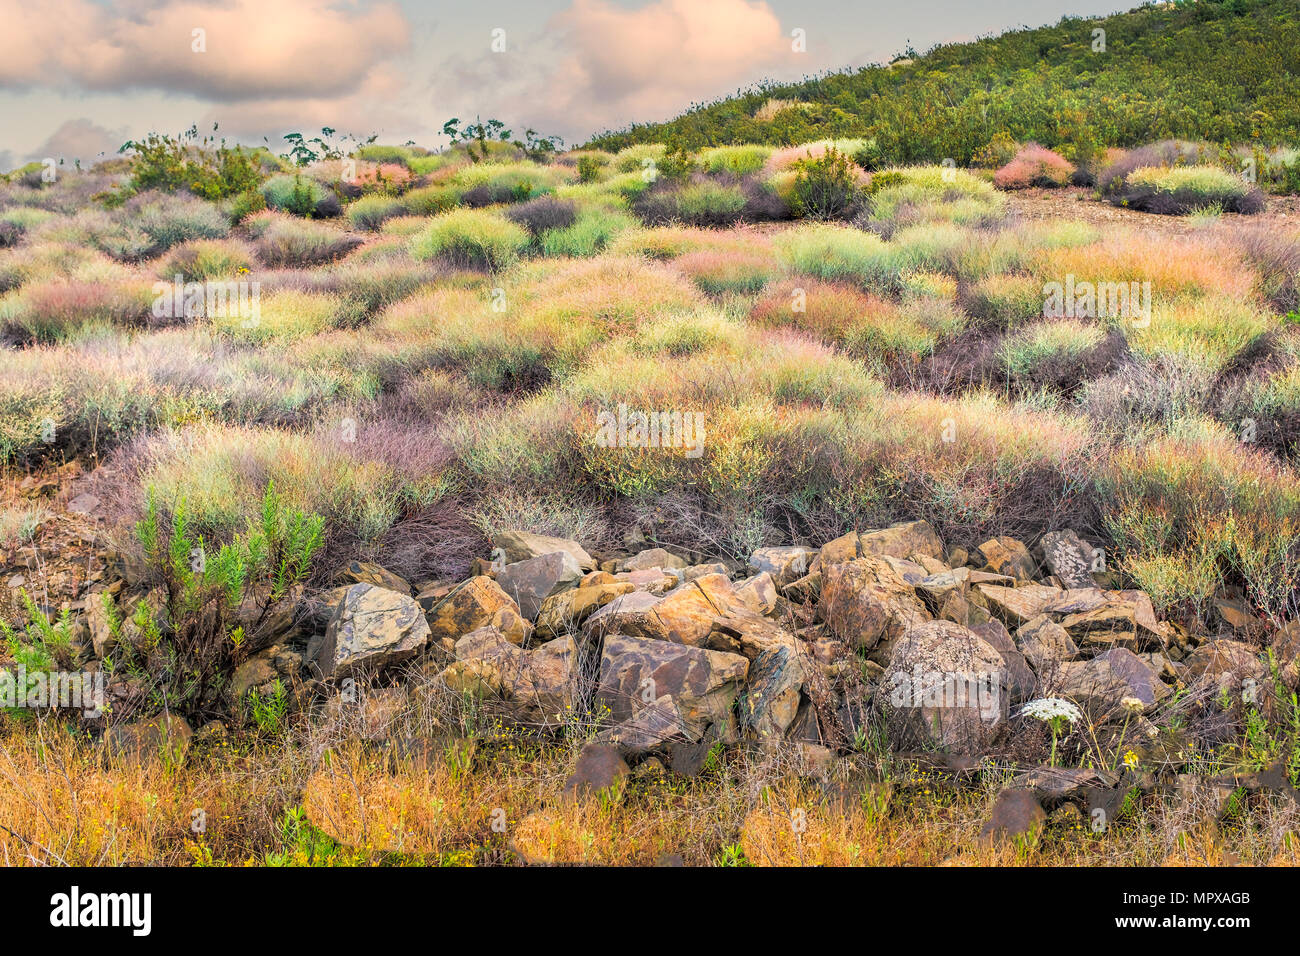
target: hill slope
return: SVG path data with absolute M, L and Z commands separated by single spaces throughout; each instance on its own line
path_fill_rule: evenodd
M 963 165 L 999 131 L 1083 156 L 1103 146 L 1125 146 L 1167 137 L 1273 143 L 1300 139 L 1300 7 L 1292 0 L 1203 0 L 1135 10 L 1095 20 L 1065 19 L 1053 26 L 1015 31 L 969 43 L 941 46 L 914 60 L 782 85 L 770 84 L 696 108 L 667 123 L 636 125 L 596 136 L 590 145 L 611 150 L 642 142 L 682 141 L 691 147 L 748 142 L 789 145 L 825 137 L 875 136 L 885 160 L 902 163 L 949 157 Z M 753 116 L 769 99 L 794 102 L 765 121 Z M 1105 30 L 1105 51 L 1094 51 L 1094 28 Z

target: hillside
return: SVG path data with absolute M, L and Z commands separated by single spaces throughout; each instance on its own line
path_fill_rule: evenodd
M 1126 146 L 1163 137 L 1271 143 L 1296 139 L 1300 121 L 1300 11 L 1289 0 L 1202 0 L 1141 9 L 1095 20 L 1068 18 L 1053 26 L 1021 30 L 968 43 L 940 46 L 917 59 L 783 85 L 770 84 L 698 107 L 666 123 L 637 124 L 596 136 L 589 145 L 614 151 L 632 144 L 681 140 L 691 146 L 745 143 L 788 145 L 828 137 L 875 137 L 885 161 L 903 163 L 951 158 L 963 166 L 1001 130 L 1019 141 L 1034 140 L 1077 157 L 1105 146 Z M 792 103 L 767 120 L 753 115 L 770 100 Z M 1105 31 L 1105 52 L 1094 52 L 1094 27 Z

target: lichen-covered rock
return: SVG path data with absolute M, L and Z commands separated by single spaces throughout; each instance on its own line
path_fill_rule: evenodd
M 520 531 L 506 531 L 497 535 L 493 540 L 493 547 L 501 550 L 507 563 L 519 562 L 556 552 L 564 552 L 570 555 L 583 571 L 596 570 L 596 563 L 588 553 L 575 541 L 533 534 Z
M 573 638 L 566 636 L 550 641 L 533 650 L 522 650 L 493 627 L 484 627 L 456 641 L 456 660 L 438 675 L 446 686 L 455 692 L 493 703 L 516 723 L 536 729 L 556 728 L 571 714 L 577 683 L 577 653 Z
M 348 588 L 327 627 L 324 639 L 315 649 L 316 653 L 311 662 L 323 678 L 341 678 L 364 671 L 375 671 L 410 659 L 427 644 L 431 631 L 419 606 L 410 596 L 367 584 L 355 584 Z
M 546 599 L 577 585 L 583 574 L 582 568 L 570 552 L 556 551 L 544 555 L 509 564 L 497 573 L 496 583 L 517 604 L 520 613 L 526 620 L 535 621 Z
M 763 739 L 781 739 L 794 722 L 799 709 L 801 691 L 805 677 L 800 656 L 794 647 L 782 646 L 760 653 L 751 664 L 745 689 L 739 700 L 740 725 L 743 730 Z
M 496 627 L 512 643 L 522 645 L 532 631 L 532 625 L 523 619 L 515 602 L 492 578 L 485 576 L 474 576 L 455 588 L 425 615 L 431 631 L 431 640 L 449 649 L 458 640 L 465 635 L 486 626 Z
M 870 650 L 883 640 L 896 639 L 910 626 L 929 619 L 929 615 L 909 585 L 880 557 L 866 557 L 843 563 L 831 565 L 825 569 L 818 608 L 819 614 L 833 635 L 853 648 Z
M 1097 550 L 1083 540 L 1072 530 L 1049 532 L 1043 535 L 1040 544 L 1048 570 L 1055 575 L 1066 589 L 1086 589 L 1096 586 L 1091 574 L 1095 566 L 1098 570 L 1105 569 Z
M 1169 696 L 1171 691 L 1136 654 L 1125 648 L 1113 648 L 1089 660 L 1064 662 L 1058 665 L 1054 679 L 1057 686 L 1050 692 L 1055 696 L 1066 697 L 1076 702 L 1098 721 L 1121 717 L 1131 710 L 1124 701 L 1132 699 L 1148 710 Z
M 1006 663 L 994 647 L 969 629 L 948 621 L 929 621 L 910 628 L 896 646 L 879 691 L 887 702 L 891 739 L 906 749 L 929 743 L 963 755 L 978 753 L 1008 713 Z
M 727 738 L 733 737 L 732 709 L 749 669 L 749 661 L 742 656 L 658 640 L 610 634 L 605 638 L 601 659 L 597 700 L 608 708 L 615 723 L 628 720 L 642 708 L 665 696 L 671 696 L 681 716 L 685 733 L 697 741 L 711 725 L 721 725 Z

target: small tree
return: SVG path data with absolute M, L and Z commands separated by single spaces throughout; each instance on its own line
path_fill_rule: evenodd
M 861 194 L 861 190 L 852 172 L 849 158 L 831 145 L 820 158 L 809 157 L 801 161 L 793 188 L 792 208 L 796 215 L 803 218 L 824 219 L 842 218 L 855 206 Z

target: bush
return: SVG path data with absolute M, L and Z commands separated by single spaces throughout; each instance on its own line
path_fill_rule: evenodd
M 661 178 L 654 187 L 643 194 L 634 207 L 647 224 L 682 223 L 699 226 L 721 226 L 733 224 L 739 219 L 747 203 L 747 199 L 741 187 L 708 180 L 681 185 Z
M 448 211 L 459 203 L 459 192 L 450 186 L 430 185 L 408 191 L 401 199 L 408 213 L 421 216 L 432 216 Z
M 563 200 L 552 197 L 543 197 L 513 206 L 505 212 L 506 217 L 515 223 L 524 227 L 534 236 L 539 236 L 550 230 L 566 229 L 574 224 L 577 217 L 577 204 L 570 200 Z
M 743 176 L 760 171 L 773 151 L 771 147 L 758 145 L 747 144 L 743 145 L 724 146 L 703 150 L 699 157 L 700 164 L 705 171 L 711 174 L 729 174 L 735 176 Z
M 336 197 L 320 183 L 300 173 L 275 176 L 265 182 L 261 190 L 268 207 L 305 218 L 317 217 L 326 218 L 338 214 L 341 208 Z
M 792 210 L 797 217 L 826 220 L 846 217 L 853 213 L 861 191 L 847 157 L 831 145 L 820 158 L 810 158 L 799 164 L 790 201 Z
M 251 270 L 252 258 L 248 249 L 241 243 L 228 240 L 198 240 L 182 244 L 173 250 L 159 269 L 159 275 L 166 280 L 178 274 L 187 282 L 230 277 Z
M 763 249 L 750 250 L 690 252 L 677 259 L 674 264 L 692 278 L 702 290 L 711 294 L 738 293 L 750 293 L 760 291 L 766 283 L 777 276 L 778 268 L 770 251 Z
M 1182 215 L 1214 205 L 1226 211 L 1250 214 L 1260 212 L 1265 206 L 1261 192 L 1233 173 L 1216 166 L 1177 166 L 1173 167 L 1139 167 L 1128 174 L 1122 185 L 1111 189 L 1109 197 L 1113 203 L 1148 212 Z
M 436 216 L 426 229 L 411 240 L 411 254 L 418 259 L 428 260 L 441 258 L 455 265 L 480 267 L 496 271 L 515 263 L 528 247 L 530 237 L 526 230 L 504 218 L 482 210 L 458 209 Z
M 145 254 L 154 255 L 186 241 L 225 237 L 229 231 L 229 223 L 216 207 L 209 203 L 188 197 L 174 196 L 162 196 L 154 198 L 145 193 L 128 203 L 126 211 L 131 221 L 151 242 Z
M 994 176 L 994 184 L 1001 189 L 1010 190 L 1034 187 L 1062 187 L 1069 184 L 1075 172 L 1075 167 L 1060 155 L 1035 143 L 1029 143 L 1019 149 L 1011 161 L 997 170 Z
M 407 208 L 403 200 L 383 195 L 369 195 L 361 198 L 350 204 L 347 209 L 348 220 L 354 228 L 377 231 L 387 219 L 404 214 Z
M 265 265 L 273 267 L 303 267 L 323 264 L 341 258 L 363 242 L 359 237 L 345 233 L 330 226 L 264 214 L 256 229 L 258 258 Z
M 573 224 L 567 227 L 547 230 L 540 235 L 542 251 L 546 256 L 591 256 L 603 251 L 614 237 L 620 233 L 636 226 L 635 221 L 621 211 L 596 207 L 581 213 Z
M 142 599 L 124 615 L 102 594 L 111 629 L 116 635 L 129 626 L 141 637 L 138 641 L 119 641 L 112 654 L 114 671 L 127 675 L 131 693 L 123 709 L 150 715 L 165 710 L 200 719 L 227 713 L 226 689 L 231 672 L 241 657 L 259 650 L 258 631 L 271 610 L 308 577 L 314 557 L 324 541 L 324 518 L 285 506 L 271 483 L 267 484 L 260 517 L 229 543 L 216 547 L 191 531 L 184 497 L 174 503 L 169 517 L 165 515 L 152 488 L 136 534 L 152 578 L 162 590 L 162 608 L 155 608 Z
M 796 270 L 827 280 L 849 279 L 864 287 L 885 285 L 892 275 L 889 247 L 879 237 L 862 231 L 841 226 L 819 224 L 802 226 L 777 235 L 773 241 L 783 260 Z
M 256 188 L 261 179 L 261 171 L 254 152 L 240 147 L 226 148 L 224 141 L 214 147 L 206 140 L 197 143 L 197 131 L 192 127 L 187 133 L 174 137 L 151 133 L 145 140 L 128 142 L 124 148 L 131 150 L 131 169 L 130 192 L 158 189 L 169 191 L 187 191 L 208 200 L 218 200 Z

